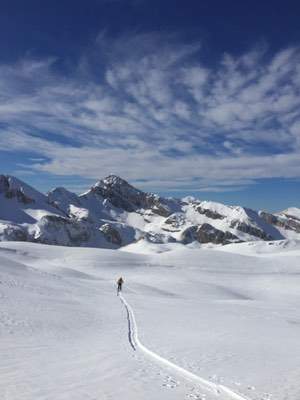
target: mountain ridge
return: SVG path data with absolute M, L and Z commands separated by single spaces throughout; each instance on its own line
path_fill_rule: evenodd
M 271 213 L 238 206 L 231 206 L 220 203 L 187 197 L 182 199 L 166 198 L 153 193 L 145 192 L 133 186 L 125 180 L 115 175 L 110 175 L 96 182 L 88 191 L 78 195 L 62 187 L 55 188 L 45 195 L 15 177 L 8 175 L 0 175 L 0 240 L 17 240 L 69 246 L 120 248 L 140 240 L 149 241 L 153 243 L 164 243 L 177 242 L 184 245 L 197 244 L 225 245 L 230 243 L 247 242 L 262 240 L 267 241 L 289 239 L 300 239 L 300 208 L 291 207 L 278 213 Z

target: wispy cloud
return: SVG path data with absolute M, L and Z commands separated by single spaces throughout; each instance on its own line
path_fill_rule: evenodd
M 280 177 L 291 178 L 300 177 L 300 48 L 292 47 L 271 55 L 265 47 L 258 47 L 240 56 L 224 54 L 217 65 L 208 65 L 202 56 L 200 43 L 184 45 L 174 36 L 161 36 L 157 34 L 133 35 L 112 40 L 102 33 L 98 37 L 92 56 L 85 55 L 68 78 L 58 71 L 56 58 L 41 60 L 24 59 L 13 65 L 0 65 L 0 145 L 2 151 L 31 153 L 31 158 L 26 165 L 28 169 L 60 175 L 73 175 L 96 179 L 110 173 L 115 173 L 133 181 L 144 180 L 144 186 L 150 189 L 219 191 L 245 187 L 258 179 Z

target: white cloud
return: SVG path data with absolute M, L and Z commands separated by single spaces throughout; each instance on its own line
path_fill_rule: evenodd
M 265 48 L 254 49 L 238 57 L 226 54 L 217 65 L 209 67 L 201 56 L 200 46 L 181 44 L 173 38 L 162 38 L 158 35 L 139 35 L 111 41 L 103 34 L 98 37 L 99 65 L 99 76 L 88 75 L 87 57 L 76 73 L 66 78 L 54 70 L 56 59 L 38 60 L 23 60 L 13 65 L 0 65 L 0 143 L 2 151 L 29 152 L 45 161 L 31 161 L 30 168 L 60 175 L 77 175 L 92 179 L 114 172 L 134 181 L 142 179 L 173 190 L 182 188 L 223 190 L 242 187 L 260 178 L 285 177 L 299 177 L 300 71 L 299 64 L 300 52 L 298 48 L 285 49 L 268 59 Z
M 190 108 L 189 107 L 185 102 L 181 101 L 175 101 L 174 108 L 174 113 L 181 118 L 186 120 L 190 118 L 191 114 Z

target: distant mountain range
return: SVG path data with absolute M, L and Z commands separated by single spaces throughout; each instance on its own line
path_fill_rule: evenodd
M 258 211 L 238 206 L 229 206 L 219 203 L 199 200 L 191 197 L 180 199 L 161 197 L 155 194 L 144 192 L 134 187 L 118 176 L 111 175 L 98 182 L 85 193 L 78 195 L 60 187 L 50 191 L 46 196 L 15 177 L 7 175 L 0 175 L 0 241 L 26 241 L 67 246 L 118 248 L 140 240 L 157 243 L 179 242 L 185 244 L 196 242 L 202 244 L 210 243 L 218 245 L 225 245 L 231 243 L 264 240 L 300 239 L 300 208 L 291 208 L 275 214 L 263 211 Z

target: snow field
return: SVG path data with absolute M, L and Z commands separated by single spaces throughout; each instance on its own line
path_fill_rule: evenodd
M 186 249 L 175 247 L 171 250 L 159 245 L 145 249 L 149 254 L 135 254 L 131 245 L 131 252 L 100 249 L 72 248 L 3 241 L 0 245 L 0 397 L 6 400 L 52 400 L 115 399 L 120 398 L 137 400 L 184 399 L 228 400 L 234 398 L 232 393 L 215 393 L 200 383 L 207 382 L 210 388 L 228 387 L 242 399 L 261 400 L 298 400 L 300 396 L 300 342 L 299 246 L 297 242 L 287 245 L 283 243 L 272 252 L 268 243 L 258 243 L 254 246 L 232 245 L 219 249 Z M 162 359 L 157 360 L 140 350 L 134 351 L 128 340 L 128 324 L 126 311 L 116 295 L 115 281 L 121 275 L 125 278 L 124 297 L 132 308 L 137 327 L 139 344 Z M 201 379 L 198 383 L 182 375 L 184 370 Z

